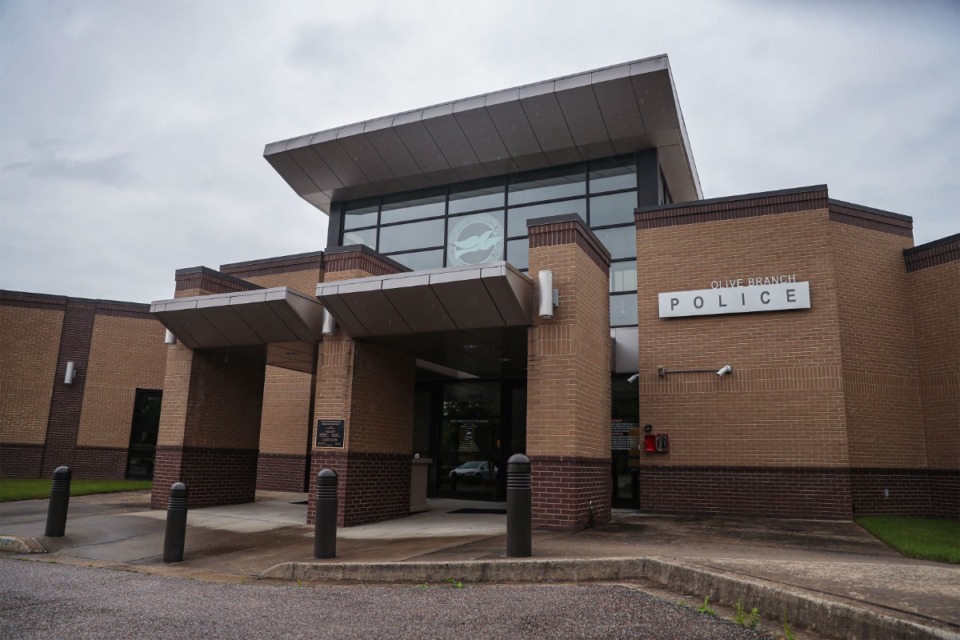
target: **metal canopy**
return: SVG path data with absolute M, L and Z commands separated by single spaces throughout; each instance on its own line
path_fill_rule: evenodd
M 523 370 L 526 358 L 526 327 L 531 324 L 532 281 L 505 261 L 477 267 L 456 267 L 322 283 L 317 285 L 317 298 L 351 337 L 383 345 L 436 364 L 481 376 L 511 375 Z
M 314 372 L 316 362 L 316 346 L 322 335 L 323 308 L 316 300 L 285 287 L 189 297 L 158 301 L 151 303 L 151 313 L 188 348 L 222 351 L 261 361 L 274 366 L 305 372 Z
M 700 200 L 703 196 L 666 54 L 646 59 L 407 112 L 268 144 L 263 152 L 266 159 L 300 196 L 328 214 L 331 201 L 359 198 L 572 163 L 654 148 L 659 150 L 660 164 L 675 201 Z

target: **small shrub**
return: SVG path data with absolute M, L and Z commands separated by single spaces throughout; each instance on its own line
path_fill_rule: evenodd
M 699 613 L 708 615 L 716 617 L 717 615 L 714 609 L 709 605 L 708 601 L 708 597 L 705 597 L 703 605 L 702 605 L 697 609 Z

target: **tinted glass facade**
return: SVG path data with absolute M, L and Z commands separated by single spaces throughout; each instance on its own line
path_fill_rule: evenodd
M 504 260 L 523 271 L 527 271 L 529 248 L 527 221 L 552 215 L 577 213 L 612 253 L 610 288 L 611 326 L 636 326 L 636 254 L 634 208 L 661 204 L 667 192 L 661 175 L 647 176 L 638 175 L 638 157 L 629 155 L 495 178 L 454 184 L 425 191 L 386 195 L 378 198 L 336 203 L 331 224 L 331 245 L 364 244 L 414 270 L 485 264 Z M 654 202 L 637 194 L 651 192 L 637 186 L 647 179 L 660 186 Z

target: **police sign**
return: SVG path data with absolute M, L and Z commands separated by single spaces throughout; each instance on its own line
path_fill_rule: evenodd
M 659 318 L 665 318 L 792 310 L 810 308 L 809 282 L 784 282 L 769 284 L 714 288 L 710 289 L 659 293 Z

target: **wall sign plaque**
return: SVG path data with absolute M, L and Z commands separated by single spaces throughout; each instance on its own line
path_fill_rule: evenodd
M 344 420 L 318 420 L 316 432 L 316 446 L 324 448 L 343 448 L 344 444 Z

